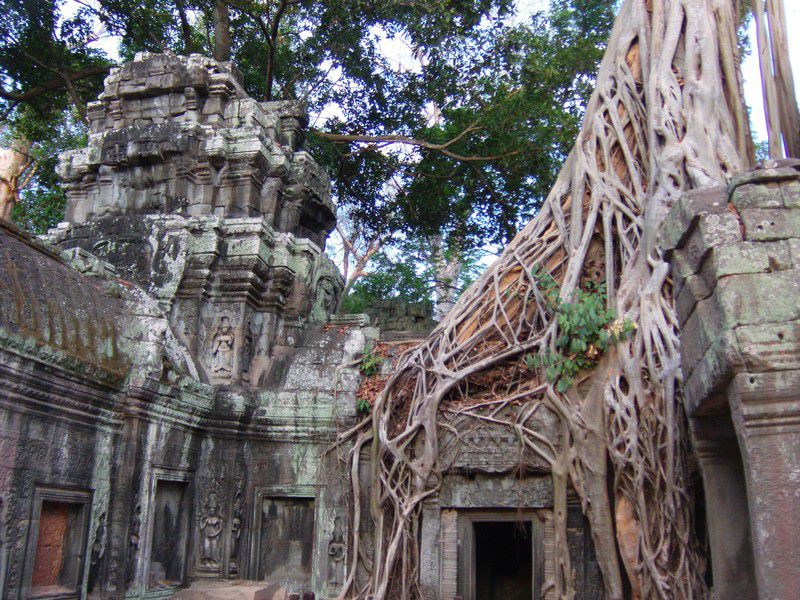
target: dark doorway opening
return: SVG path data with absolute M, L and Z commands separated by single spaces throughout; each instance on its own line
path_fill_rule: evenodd
M 259 552 L 256 575 L 259 580 L 284 583 L 290 591 L 298 591 L 310 589 L 314 532 L 314 500 L 310 498 L 290 498 L 262 497 L 261 506 L 259 541 Z
M 505 521 L 477 521 L 473 523 L 475 540 L 475 597 L 481 600 L 531 600 L 533 596 L 533 551 L 531 522 Z
M 184 577 L 188 536 L 188 482 L 157 479 L 156 483 L 155 500 L 155 510 L 148 582 L 150 588 L 179 585 L 183 583 Z

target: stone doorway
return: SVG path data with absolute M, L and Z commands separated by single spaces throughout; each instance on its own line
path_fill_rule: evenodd
M 188 482 L 163 479 L 156 479 L 154 502 L 153 531 L 148 572 L 148 588 L 182 585 L 185 577 L 188 540 L 188 519 L 189 505 Z
M 88 523 L 88 493 L 49 489 L 38 489 L 34 502 L 34 512 L 27 550 L 29 570 L 27 579 L 29 592 L 23 596 L 34 598 L 78 598 L 81 594 Z
M 458 590 L 463 600 L 534 600 L 540 597 L 540 587 L 543 576 L 543 524 L 536 512 L 508 510 L 504 511 L 459 511 L 458 518 L 459 565 Z
M 261 495 L 257 504 L 257 515 L 255 565 L 255 575 L 257 580 L 279 583 L 291 592 L 310 591 L 312 587 L 312 569 L 315 523 L 315 505 L 314 498 L 302 497 L 280 497 Z
M 533 596 L 533 566 L 532 523 L 528 521 L 474 521 L 475 563 L 473 567 L 475 578 L 475 597 L 484 600 L 530 600 Z

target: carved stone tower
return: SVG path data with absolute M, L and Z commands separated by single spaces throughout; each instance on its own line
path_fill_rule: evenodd
M 49 241 L 62 249 L 82 248 L 114 266 L 121 276 L 142 286 L 160 302 L 177 334 L 197 359 L 204 381 L 221 385 L 255 385 L 267 379 L 275 361 L 298 343 L 299 328 L 308 320 L 320 321 L 335 310 L 343 284 L 337 270 L 322 251 L 335 222 L 329 180 L 317 163 L 303 149 L 303 131 L 308 121 L 302 106 L 294 102 L 258 102 L 246 95 L 235 67 L 196 55 L 186 57 L 142 54 L 111 72 L 99 100 L 89 105 L 90 130 L 88 147 L 63 154 L 59 169 L 68 197 L 67 221 L 49 234 Z

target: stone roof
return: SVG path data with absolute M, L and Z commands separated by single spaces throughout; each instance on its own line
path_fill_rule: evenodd
M 123 308 L 122 294 L 114 291 L 121 286 L 112 280 L 83 275 L 69 265 L 66 260 L 8 223 L 0 220 L 0 316 L 0 335 L 3 345 L 21 345 L 40 350 L 47 348 L 54 349 L 79 362 L 120 376 L 127 372 L 129 364 L 118 348 L 119 330 Z

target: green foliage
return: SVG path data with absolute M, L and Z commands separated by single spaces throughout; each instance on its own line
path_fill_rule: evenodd
M 607 298 L 605 284 L 587 283 L 586 290 L 576 288 L 572 302 L 561 301 L 558 285 L 549 273 L 537 267 L 532 273 L 558 326 L 558 335 L 554 343 L 555 349 L 538 355 L 527 355 L 525 359 L 529 369 L 543 369 L 546 380 L 555 385 L 557 391 L 562 393 L 571 387 L 575 377 L 582 371 L 595 365 L 608 347 L 626 338 L 636 327 L 635 323 L 627 319 L 615 319 L 614 310 L 607 307 Z
M 85 128 L 70 120 L 65 120 L 52 126 L 49 135 L 31 148 L 31 155 L 37 168 L 31 181 L 21 192 L 20 202 L 13 208 L 12 219 L 18 226 L 34 234 L 42 234 L 62 220 L 66 204 L 65 194 L 59 184 L 56 169 L 59 153 L 65 150 L 86 145 L 86 135 Z M 68 113 L 61 113 L 67 117 Z
M 343 299 L 340 311 L 349 314 L 362 313 L 379 299 L 396 298 L 406 302 L 414 303 L 428 300 L 430 295 L 430 285 L 424 272 L 420 273 L 418 264 L 408 260 L 401 260 L 393 261 L 385 252 L 381 252 L 373 261 L 371 272 L 357 281 L 347 296 Z
M 423 240 L 413 238 L 395 241 L 388 249 L 379 253 L 371 260 L 369 273 L 357 280 L 343 300 L 339 310 L 346 314 L 355 314 L 364 312 L 378 301 L 391 298 L 410 303 L 418 303 L 432 301 L 436 274 L 432 262 L 430 245 Z M 480 262 L 481 253 L 474 250 L 470 250 L 460 255 L 462 266 L 459 281 L 450 283 L 458 288 L 459 293 L 468 287 L 478 276 L 484 267 Z M 451 259 L 449 249 L 445 253 L 445 259 Z
M 369 346 L 363 352 L 359 368 L 362 374 L 367 377 L 373 376 L 379 372 L 380 368 L 384 361 L 384 358 L 376 354 L 374 347 Z
M 335 200 L 367 232 L 414 237 L 436 235 L 462 252 L 508 241 L 539 207 L 573 141 L 611 25 L 614 10 L 609 0 L 552 0 L 549 12 L 534 15 L 530 22 L 513 24 L 514 0 L 448 0 L 433 2 L 342 0 L 304 0 L 288 3 L 276 22 L 278 2 L 263 3 L 250 0 L 216 0 L 229 6 L 232 59 L 243 74 L 246 90 L 256 98 L 289 99 L 305 100 L 318 131 L 369 136 L 402 135 L 432 144 L 446 144 L 450 155 L 422 147 L 355 143 L 335 144 L 316 132 L 308 136 L 309 150 L 331 173 Z M 119 40 L 120 59 L 129 60 L 137 50 L 211 53 L 215 35 L 212 14 L 214 0 L 99 0 L 70 7 L 54 0 L 0 0 L 5 18 L 0 25 L 0 83 L 6 92 L 27 93 L 55 83 L 54 88 L 19 101 L 0 96 L 0 112 L 8 130 L 39 144 L 53 138 L 52 129 L 101 91 L 103 71 L 112 61 L 90 43 L 99 24 Z M 18 212 L 22 226 L 44 227 L 64 201 L 53 178 L 40 176 L 49 163 L 38 170 L 36 189 L 44 208 L 30 206 Z M 382 44 L 393 43 L 407 49 L 406 65 L 401 69 L 382 52 Z M 62 86 L 62 78 L 88 69 L 99 71 Z M 489 160 L 458 160 L 457 155 Z M 428 118 L 434 106 L 440 117 Z
M 357 414 L 364 415 L 369 413 L 371 409 L 371 406 L 368 400 L 363 398 L 358 398 L 356 401 L 356 410 Z

